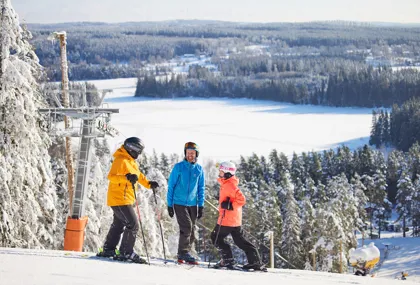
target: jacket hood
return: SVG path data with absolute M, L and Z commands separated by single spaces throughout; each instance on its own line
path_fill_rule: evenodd
M 122 155 L 122 157 L 134 160 L 125 149 L 123 145 L 121 147 L 117 149 L 113 155 L 114 158 L 121 157 Z
M 220 177 L 217 179 L 220 185 L 234 184 L 232 185 L 236 187 L 237 187 L 239 183 L 239 179 L 235 176 L 232 176 L 232 177 L 228 179 L 220 178 Z

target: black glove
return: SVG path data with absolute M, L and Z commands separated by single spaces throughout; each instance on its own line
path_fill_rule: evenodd
M 232 211 L 233 209 L 232 203 L 228 200 L 227 201 L 223 201 L 221 204 L 221 208 L 227 210 Z
M 129 174 L 126 174 L 127 181 L 128 179 L 131 183 L 132 184 L 133 184 L 137 183 L 138 179 L 138 176 L 135 174 L 127 173 Z
M 159 184 L 155 181 L 149 181 L 149 183 L 150 187 L 154 190 L 159 187 Z
M 172 218 L 174 215 L 174 211 L 173 207 L 169 207 L 168 205 L 168 212 L 170 217 Z
M 204 208 L 203 207 L 199 207 L 198 210 L 197 219 L 200 219 L 203 215 L 203 210 Z

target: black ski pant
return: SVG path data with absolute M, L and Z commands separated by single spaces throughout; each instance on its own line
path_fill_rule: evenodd
M 254 245 L 250 242 L 243 236 L 243 232 L 240 226 L 236 227 L 221 226 L 217 224 L 213 231 L 211 233 L 211 239 L 213 244 L 221 251 L 223 259 L 233 258 L 232 250 L 229 244 L 225 242 L 225 239 L 230 233 L 234 242 L 239 248 L 245 252 L 249 264 L 260 263 L 260 257 L 258 251 Z M 219 232 L 218 236 L 217 235 L 218 231 Z
M 174 204 L 174 209 L 179 226 L 180 232 L 178 247 L 178 255 L 186 254 L 190 251 L 193 243 L 194 243 L 195 239 L 194 231 L 195 225 L 197 218 L 197 212 L 198 214 L 197 206 L 183 206 Z
M 115 250 L 115 249 L 119 242 L 122 234 L 123 234 L 119 250 L 121 254 L 131 254 L 136 240 L 136 236 L 139 228 L 138 224 L 138 220 L 132 205 L 126 205 L 122 206 L 113 206 L 111 207 L 114 213 L 113 220 L 105 241 L 104 248 L 106 250 Z

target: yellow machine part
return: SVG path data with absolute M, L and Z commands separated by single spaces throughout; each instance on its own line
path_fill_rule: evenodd
M 379 257 L 372 260 L 366 262 L 365 267 L 366 268 L 371 269 L 379 262 L 379 258 Z
M 355 262 L 351 263 L 351 266 L 357 268 L 371 269 L 379 262 L 380 258 L 379 257 L 365 262 Z

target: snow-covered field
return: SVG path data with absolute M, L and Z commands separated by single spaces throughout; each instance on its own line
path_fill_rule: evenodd
M 407 272 L 409 275 L 408 279 L 420 283 L 420 238 L 402 237 L 397 237 L 395 238 L 384 238 L 374 241 L 377 246 L 381 251 L 383 262 L 377 271 L 377 276 L 387 278 L 395 278 L 396 276 L 400 276 L 401 272 Z M 386 257 L 384 250 L 387 246 L 388 253 Z
M 320 272 L 280 269 L 269 269 L 269 273 L 229 271 L 208 269 L 183 265 L 164 265 L 158 261 L 153 261 L 151 266 L 147 265 L 128 264 L 104 261 L 86 258 L 77 258 L 81 253 L 68 253 L 57 251 L 35 250 L 8 248 L 0 248 L 0 285 L 6 285 L 29 284 L 33 285 L 72 284 L 100 285 L 113 284 L 140 284 L 147 285 L 151 284 L 166 285 L 191 284 L 209 285 L 222 284 L 235 284 L 244 285 L 267 284 L 319 285 L 342 284 L 379 285 L 397 284 L 402 281 L 394 278 L 402 271 L 407 271 L 409 275 L 404 284 L 420 284 L 420 240 L 416 238 L 397 238 L 391 240 L 398 249 L 391 250 L 389 256 L 385 261 L 374 278 L 368 276 L 364 277 L 356 276 L 351 273 L 345 274 L 336 274 Z
M 402 237 L 402 232 L 383 232 L 380 239 L 359 241 L 359 246 L 366 245 L 373 241 L 381 251 L 381 259 L 372 272 L 375 277 L 369 275 L 364 277 L 353 275 L 352 268 L 347 272 L 343 274 L 285 269 L 269 269 L 267 273 L 230 271 L 209 269 L 184 265 L 176 265 L 172 263 L 164 264 L 160 259 L 151 259 L 151 265 L 140 265 L 94 259 L 94 253 L 84 252 L 67 252 L 61 251 L 12 248 L 0 248 L 0 285 L 9 285 L 26 284 L 37 285 L 68 284 L 102 285 L 111 284 L 148 284 L 167 285 L 190 284 L 210 285 L 219 284 L 237 284 L 244 285 L 267 284 L 320 285 L 344 284 L 375 285 L 399 284 L 402 271 L 409 274 L 403 284 L 420 284 L 420 238 Z M 387 246 L 388 253 L 384 254 Z
M 335 108 L 316 106 L 306 106 L 266 101 L 243 99 L 203 99 L 193 98 L 171 99 L 134 98 L 136 78 L 91 81 L 100 89 L 113 88 L 113 93 L 108 94 L 104 99 L 110 108 L 119 108 L 121 113 L 113 115 L 111 124 L 121 132 L 120 136 L 109 140 L 112 150 L 117 148 L 126 137 L 135 136 L 141 137 L 146 142 L 146 152 L 151 153 L 155 149 L 157 153 L 173 153 L 182 154 L 184 142 L 191 141 L 198 143 L 201 149 L 200 159 L 210 158 L 215 160 L 238 159 L 240 155 L 249 156 L 254 152 L 260 155 L 267 155 L 273 148 L 290 156 L 294 152 L 298 152 L 314 150 L 318 151 L 336 147 L 343 144 L 353 148 L 360 146 L 368 142 L 371 124 L 371 110 L 363 108 Z
M 402 231 L 396 232 L 382 231 L 380 235 L 382 239 L 374 239 L 372 240 L 368 239 L 362 240 L 360 234 L 358 234 L 358 246 L 367 245 L 371 242 L 374 242 L 376 246 L 380 249 L 381 254 L 380 261 L 374 270 L 377 274 L 377 277 L 391 278 L 394 279 L 398 276 L 401 276 L 401 272 L 407 272 L 409 275 L 409 280 L 419 282 L 420 284 L 420 238 L 412 238 L 412 229 L 406 233 L 406 237 L 404 239 Z M 388 220 L 390 224 L 401 223 L 401 221 L 397 222 L 398 218 L 396 211 L 392 211 L 392 215 Z M 373 231 L 377 232 L 377 228 Z

